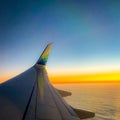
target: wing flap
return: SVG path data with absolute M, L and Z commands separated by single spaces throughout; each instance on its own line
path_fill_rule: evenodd
M 76 113 L 80 119 L 85 119 L 95 117 L 95 113 L 89 111 L 78 109 L 73 108 L 73 109 Z
M 62 97 L 72 96 L 70 95 L 72 95 L 72 93 L 67 91 L 56 89 Z

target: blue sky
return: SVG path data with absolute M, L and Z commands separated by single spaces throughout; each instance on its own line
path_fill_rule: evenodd
M 10 74 L 19 73 L 27 69 L 32 66 L 36 62 L 44 48 L 48 43 L 53 42 L 53 46 L 49 60 L 47 65 L 49 70 L 51 74 L 59 73 L 63 74 L 68 72 L 77 73 L 96 72 L 103 71 L 109 71 L 120 70 L 120 12 L 120 2 L 116 0 L 98 0 L 100 1 L 92 0 L 60 0 L 62 1 L 54 0 L 40 0 L 36 1 L 28 0 L 13 0 L 9 1 L 5 0 L 6 1 L 0 1 L 0 37 L 0 64 L 1 68 L 0 71 L 0 75 L 6 74 Z

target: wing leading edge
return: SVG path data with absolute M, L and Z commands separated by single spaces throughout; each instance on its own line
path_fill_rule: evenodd
M 80 114 L 79 110 L 73 108 L 69 106 L 55 88 L 50 83 L 47 75 L 46 68 L 45 66 L 50 52 L 51 46 L 51 44 L 48 44 L 36 64 L 28 70 L 14 78 L 0 85 L 0 119 L 3 120 L 9 120 L 7 119 L 16 120 L 79 120 L 81 115 Z M 61 92 L 60 89 L 59 92 Z

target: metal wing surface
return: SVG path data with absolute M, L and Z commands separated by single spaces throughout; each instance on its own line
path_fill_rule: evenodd
M 77 113 L 79 113 L 79 110 L 76 110 L 69 106 L 64 100 L 57 90 L 53 87 L 49 81 L 46 70 L 46 67 L 45 67 L 51 47 L 51 44 L 48 44 L 48 45 L 44 51 L 35 65 L 23 73 L 12 79 L 0 85 L 0 120 L 80 120 L 79 114 L 78 116 Z

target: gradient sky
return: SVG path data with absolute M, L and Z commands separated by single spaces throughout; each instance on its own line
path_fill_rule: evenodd
M 48 43 L 53 42 L 53 46 L 49 60 L 48 64 L 47 64 L 50 75 L 61 74 L 81 74 L 105 72 L 111 72 L 120 71 L 120 1 L 116 0 L 68 0 L 33 0 L 1 0 L 0 3 L 0 68 L 0 77 L 1 81 L 16 75 L 27 69 L 32 66 L 36 62 L 44 48 Z

